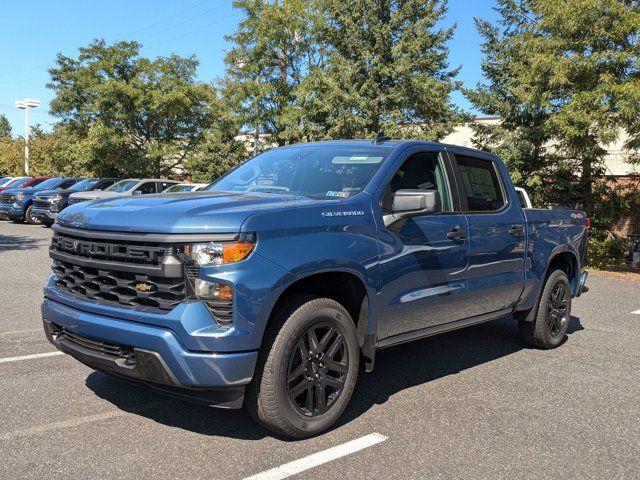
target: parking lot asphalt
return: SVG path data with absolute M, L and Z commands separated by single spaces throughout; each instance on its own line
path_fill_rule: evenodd
M 500 320 L 379 352 L 374 373 L 361 375 L 352 402 L 336 428 L 323 435 L 303 441 L 288 441 L 272 436 L 253 422 L 245 411 L 216 410 L 168 399 L 97 373 L 64 355 L 34 356 L 55 351 L 43 335 L 39 310 L 43 284 L 50 268 L 47 252 L 51 231 L 43 227 L 0 222 L 0 478 L 174 478 L 241 479 L 317 453 L 324 457 L 313 467 L 291 478 L 638 478 L 640 470 L 640 312 L 640 286 L 640 275 L 592 273 L 589 280 L 591 292 L 574 301 L 572 321 L 567 342 L 556 350 L 542 351 L 524 348 L 513 320 Z M 344 444 L 373 434 L 376 442 L 344 457 L 331 452 L 346 451 Z M 298 471 L 291 465 L 257 478 L 282 478 L 286 473 Z

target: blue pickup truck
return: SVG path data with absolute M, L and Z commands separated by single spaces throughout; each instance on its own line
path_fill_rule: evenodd
M 420 141 L 393 141 L 378 137 L 376 141 L 341 141 L 296 145 L 267 151 L 226 174 L 202 192 L 98 200 L 70 206 L 57 217 L 50 249 L 53 272 L 45 287 L 42 315 L 47 338 L 58 348 L 87 365 L 117 377 L 212 406 L 237 409 L 244 405 L 255 419 L 274 432 L 298 439 L 327 430 L 342 414 L 353 393 L 361 364 L 370 373 L 378 349 L 504 317 L 516 319 L 525 342 L 540 349 L 556 348 L 565 340 L 573 299 L 587 290 L 585 270 L 588 220 L 583 212 L 522 209 L 504 164 L 495 155 L 470 149 Z
M 34 196 L 39 192 L 46 190 L 59 189 L 63 190 L 68 188 L 75 184 L 82 179 L 78 178 L 49 178 L 30 187 L 8 189 L 3 191 L 0 195 L 0 219 L 7 220 L 12 220 L 18 222 L 26 221 L 30 224 L 39 224 L 40 220 L 36 216 L 34 210 Z

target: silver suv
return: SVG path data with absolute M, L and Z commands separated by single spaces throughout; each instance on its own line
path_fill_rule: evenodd
M 173 180 L 159 179 L 126 179 L 118 182 L 104 190 L 100 191 L 94 191 L 80 192 L 72 194 L 69 199 L 69 205 L 85 201 L 135 195 L 155 194 L 160 193 L 167 188 L 173 185 L 181 183 Z

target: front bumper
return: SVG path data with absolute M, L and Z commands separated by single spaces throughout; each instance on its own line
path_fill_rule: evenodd
M 48 209 L 32 207 L 32 215 L 39 220 L 43 222 L 48 223 L 54 222 L 57 217 L 58 213 L 57 212 L 53 212 Z
M 23 207 L 19 207 L 17 208 L 12 205 L 8 205 L 0 205 L 0 219 L 5 220 L 19 220 L 24 218 L 24 214 L 25 212 Z
M 147 325 L 86 312 L 55 301 L 46 297 L 41 307 L 46 336 L 54 346 L 92 368 L 135 382 L 139 382 L 162 391 L 215 406 L 226 408 L 241 408 L 243 399 L 244 388 L 250 381 L 254 371 L 258 355 L 256 351 L 225 353 L 191 351 L 184 348 L 173 331 L 167 328 Z

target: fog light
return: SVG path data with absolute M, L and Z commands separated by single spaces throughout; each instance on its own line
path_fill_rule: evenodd
M 197 278 L 194 285 L 195 289 L 194 293 L 199 299 L 206 300 L 213 300 L 217 299 L 227 301 L 233 300 L 233 290 L 231 285 L 221 284 L 204 280 Z

